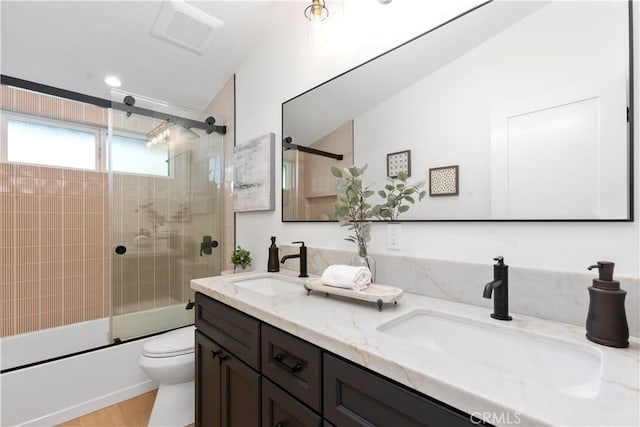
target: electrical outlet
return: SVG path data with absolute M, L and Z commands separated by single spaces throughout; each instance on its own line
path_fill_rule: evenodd
M 387 225 L 387 248 L 393 250 L 401 250 L 401 224 L 397 223 L 391 223 Z

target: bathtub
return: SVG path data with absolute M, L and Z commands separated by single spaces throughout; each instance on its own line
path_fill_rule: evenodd
M 80 323 L 17 335 L 0 339 L 0 359 L 3 372 L 0 376 L 0 388 L 1 406 L 0 426 L 32 426 L 53 425 L 64 422 L 157 388 L 157 384 L 150 380 L 139 366 L 138 360 L 143 344 L 152 337 L 136 339 L 117 345 L 111 345 L 111 324 L 123 340 L 176 327 L 180 324 L 192 324 L 194 310 L 185 310 L 185 303 L 167 307 Z M 75 353 L 80 353 L 69 357 L 64 357 Z
M 0 338 L 0 367 L 2 371 L 16 367 L 75 353 L 89 349 L 100 347 L 110 344 L 110 318 L 104 318 L 95 320 L 57 327 L 6 337 Z

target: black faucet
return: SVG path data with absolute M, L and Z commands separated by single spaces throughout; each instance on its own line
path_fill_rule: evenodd
M 494 280 L 485 285 L 483 293 L 483 297 L 489 299 L 492 297 L 492 293 L 495 289 L 495 293 L 493 298 L 494 302 L 494 311 L 490 317 L 500 320 L 508 321 L 513 319 L 508 313 L 508 266 L 504 264 L 504 259 L 500 256 L 493 259 L 498 262 L 494 266 Z
M 307 270 L 307 248 L 302 240 L 295 242 L 291 243 L 296 244 L 301 243 L 299 254 L 292 254 L 283 256 L 280 262 L 283 263 L 288 259 L 297 258 L 301 258 L 299 263 L 300 267 L 300 273 L 298 277 L 308 277 Z

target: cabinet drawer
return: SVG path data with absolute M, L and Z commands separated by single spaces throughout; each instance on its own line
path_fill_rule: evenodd
M 196 293 L 196 303 L 195 324 L 198 329 L 243 361 L 256 370 L 260 370 L 260 321 L 200 293 Z
M 262 323 L 262 373 L 283 388 L 318 412 L 321 412 L 321 350 L 313 345 L 268 325 Z
M 322 418 L 267 379 L 263 377 L 262 384 L 262 427 L 322 427 Z
M 410 391 L 354 365 L 325 353 L 323 370 L 324 392 L 324 417 L 332 423 L 340 427 L 363 426 L 414 427 L 423 426 L 438 427 L 443 426 L 452 427 L 477 425 L 470 421 L 469 416 L 458 413 L 443 405 Z

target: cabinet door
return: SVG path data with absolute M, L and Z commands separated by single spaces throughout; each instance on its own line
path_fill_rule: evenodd
M 266 377 L 262 377 L 262 427 L 322 427 L 322 418 L 304 405 L 270 381 Z
M 234 356 L 226 352 L 221 356 L 219 356 L 221 373 L 221 388 L 220 392 L 222 416 L 221 417 L 222 427 L 249 427 L 258 426 L 260 422 L 260 401 L 261 397 L 260 384 L 260 379 L 261 375 L 239 360 Z
M 221 348 L 216 344 L 205 336 L 200 331 L 196 331 L 195 336 L 195 364 L 196 368 L 195 377 L 196 399 L 195 418 L 196 426 L 205 427 L 220 427 L 220 397 L 221 377 L 220 362 L 218 358 Z
M 445 406 L 399 386 L 364 369 L 325 353 L 323 374 L 324 388 L 324 417 L 335 425 L 342 427 L 376 426 L 383 427 L 453 427 L 474 425 L 468 415 L 461 414 Z

